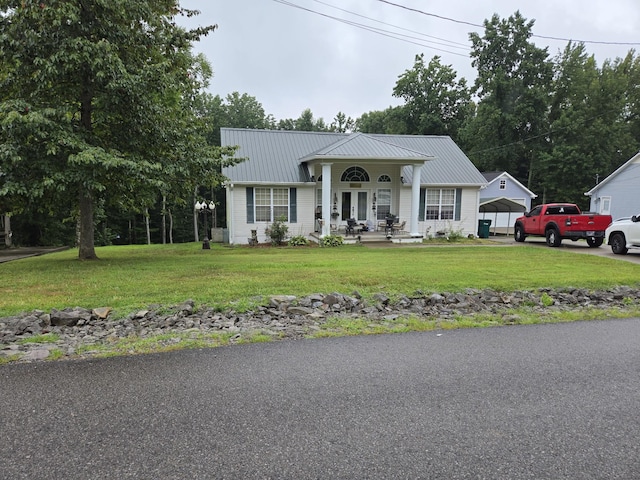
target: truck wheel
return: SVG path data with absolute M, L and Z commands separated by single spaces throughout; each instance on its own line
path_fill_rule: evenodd
M 524 228 L 520 225 L 516 225 L 515 227 L 514 234 L 514 238 L 516 242 L 524 242 L 526 237 L 524 230 Z
M 623 255 L 629 251 L 626 247 L 626 240 L 624 234 L 620 233 L 614 233 L 611 237 L 609 242 L 613 253 Z
M 557 229 L 555 228 L 549 228 L 546 232 L 546 242 L 549 247 L 559 247 L 561 244 L 562 239 Z
M 589 246 L 589 247 L 596 248 L 601 246 L 603 242 L 604 239 L 601 237 L 587 237 L 587 242 Z

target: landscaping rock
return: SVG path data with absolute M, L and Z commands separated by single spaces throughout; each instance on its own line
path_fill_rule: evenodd
M 494 315 L 504 324 L 518 324 L 521 319 L 514 310 L 521 307 L 528 307 L 534 312 L 577 310 L 581 308 L 625 308 L 639 305 L 640 289 L 625 286 L 607 290 L 595 291 L 574 288 L 556 289 L 545 288 L 532 291 L 499 292 L 489 289 L 480 290 L 470 289 L 458 293 L 443 292 L 432 293 L 415 291 L 411 296 L 400 295 L 394 300 L 383 292 L 372 295 L 372 302 L 366 302 L 357 291 L 349 295 L 333 292 L 329 294 L 316 293 L 300 298 L 288 295 L 269 296 L 268 304 L 259 306 L 251 311 L 240 313 L 230 310 L 220 312 L 219 308 L 203 305 L 196 310 L 194 301 L 190 300 L 173 307 L 154 305 L 121 318 L 111 318 L 113 312 L 107 306 L 89 310 L 79 307 L 48 312 L 38 310 L 0 319 L 0 357 L 20 357 L 20 361 L 37 361 L 51 358 L 50 351 L 55 348 L 58 353 L 55 358 L 74 358 L 91 355 L 99 350 L 99 345 L 113 343 L 126 338 L 176 335 L 174 343 L 180 342 L 180 334 L 191 334 L 219 332 L 233 332 L 235 341 L 250 337 L 252 333 L 262 333 L 277 338 L 301 338 L 322 328 L 323 323 L 333 316 L 368 320 L 372 324 L 399 321 L 408 317 L 419 317 L 449 322 L 457 316 Z M 25 340 L 31 337 L 47 333 L 52 334 L 52 345 Z

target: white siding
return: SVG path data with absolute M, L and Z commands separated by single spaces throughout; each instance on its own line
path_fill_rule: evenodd
M 263 243 L 271 241 L 265 234 L 265 229 L 269 226 L 268 222 L 247 223 L 246 185 L 241 186 L 236 185 L 231 189 L 227 188 L 227 213 L 229 232 L 229 243 L 234 244 L 248 244 L 248 240 L 251 236 L 251 230 L 257 230 L 258 242 Z M 315 207 L 314 190 L 312 186 L 308 187 L 294 186 L 297 190 L 297 223 L 286 222 L 289 228 L 289 236 L 302 235 L 308 236 L 314 229 L 314 211 Z M 274 187 L 288 187 L 283 185 L 274 185 Z

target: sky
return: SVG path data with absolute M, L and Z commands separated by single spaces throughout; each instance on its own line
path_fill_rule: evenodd
M 605 60 L 626 56 L 630 49 L 640 50 L 640 37 L 635 33 L 640 20 L 640 2 L 636 0 L 452 0 L 447 1 L 415 0 L 180 0 L 181 7 L 201 11 L 200 15 L 179 22 L 187 28 L 215 24 L 219 27 L 194 46 L 195 52 L 204 54 L 212 65 L 214 74 L 208 91 L 223 97 L 233 92 L 253 96 L 274 119 L 298 118 L 307 107 L 329 125 L 339 111 L 355 119 L 364 113 L 387 108 L 402 103 L 391 94 L 399 76 L 413 67 L 416 54 L 424 54 L 425 63 L 437 55 L 471 85 L 476 75 L 471 63 L 469 33 L 473 31 L 483 35 L 483 22 L 495 14 L 506 19 L 518 10 L 528 20 L 535 20 L 532 42 L 554 56 L 565 48 L 569 39 L 585 42 L 587 52 L 594 55 L 600 67 Z

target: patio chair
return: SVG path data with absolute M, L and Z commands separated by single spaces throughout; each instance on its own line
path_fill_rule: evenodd
M 394 223 L 392 227 L 394 233 L 396 232 L 400 232 L 404 231 L 405 225 L 406 225 L 406 221 L 402 221 L 401 223 Z
M 395 221 L 395 217 L 389 217 L 386 219 L 385 234 L 388 236 L 393 234 L 394 230 L 393 226 Z
M 345 234 L 345 236 L 349 235 L 350 232 L 352 236 L 355 236 L 355 228 L 357 221 L 353 218 L 349 218 L 351 219 L 347 219 L 347 224 Z

